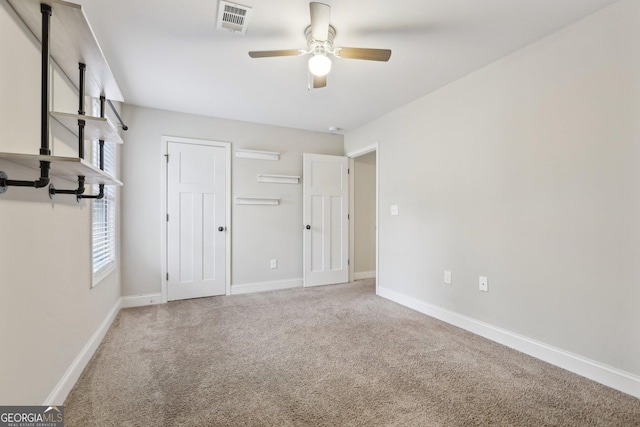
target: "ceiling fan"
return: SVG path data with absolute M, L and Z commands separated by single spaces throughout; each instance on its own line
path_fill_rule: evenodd
M 303 31 L 307 41 L 307 49 L 296 49 L 261 51 L 249 51 L 250 58 L 258 58 L 288 56 L 299 56 L 312 54 L 308 64 L 311 76 L 309 89 L 326 87 L 327 75 L 331 69 L 331 62 L 328 53 L 340 58 L 380 61 L 384 62 L 388 61 L 391 55 L 391 49 L 377 49 L 342 47 L 333 48 L 333 43 L 336 33 L 335 28 L 330 25 L 330 17 L 331 9 L 329 5 L 317 2 L 310 2 L 310 18 L 311 24 Z

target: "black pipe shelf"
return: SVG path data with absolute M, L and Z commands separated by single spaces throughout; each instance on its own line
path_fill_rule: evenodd
M 102 96 L 114 101 L 124 102 L 122 93 L 83 11 L 81 5 L 59 0 L 8 0 L 9 3 L 34 35 L 42 44 L 41 27 L 41 4 L 49 4 L 52 8 L 50 50 L 52 58 L 64 73 L 73 83 L 78 90 L 80 86 L 77 71 L 79 62 L 87 65 L 85 88 L 85 94 L 95 98 Z
M 116 127 L 108 118 L 97 117 L 84 115 L 59 112 L 51 112 L 49 115 L 61 124 L 76 136 L 78 136 L 78 120 L 85 120 L 84 135 L 84 139 L 92 141 L 99 140 L 118 144 L 122 144 L 123 140 L 120 136 Z
M 102 170 L 103 161 L 101 149 L 100 169 L 84 159 L 84 142 L 88 140 L 100 141 L 102 147 L 104 142 L 123 143 L 116 126 L 104 116 L 104 100 L 124 102 L 122 93 L 80 5 L 60 0 L 7 0 L 19 17 L 42 45 L 41 76 L 42 80 L 41 107 L 41 146 L 38 154 L 11 153 L 0 153 L 0 158 L 27 167 L 40 170 L 40 177 L 33 181 L 10 179 L 5 172 L 0 171 L 0 193 L 6 192 L 9 186 L 41 188 L 49 184 L 49 174 L 79 184 L 76 190 L 57 190 L 58 194 L 75 194 L 79 199 L 93 196 L 82 196 L 85 184 L 94 184 L 105 185 L 123 185 L 120 181 Z M 50 112 L 50 61 L 54 61 L 78 91 L 79 105 L 78 114 Z M 49 146 L 50 135 L 58 133 L 49 124 L 52 118 L 78 137 L 78 157 L 65 157 L 52 155 Z M 101 117 L 87 116 L 84 110 L 85 95 L 101 99 Z M 51 185 L 49 191 L 51 196 L 56 194 L 56 189 Z
M 73 182 L 77 182 L 78 176 L 84 176 L 86 184 L 98 184 L 122 186 L 122 182 L 101 170 L 86 160 L 76 157 L 68 157 L 41 155 L 10 153 L 0 153 L 0 158 L 19 165 L 39 170 L 41 161 L 51 162 L 50 169 L 51 175 Z

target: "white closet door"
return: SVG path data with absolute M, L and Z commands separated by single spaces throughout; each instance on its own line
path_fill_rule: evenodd
M 168 142 L 169 163 L 167 172 L 168 188 L 167 200 L 168 204 L 167 253 L 168 257 L 168 300 L 193 298 L 225 294 L 226 238 L 226 193 L 225 148 L 205 145 L 174 142 Z

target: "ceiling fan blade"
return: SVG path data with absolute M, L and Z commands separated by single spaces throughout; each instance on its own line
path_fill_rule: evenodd
M 309 72 L 308 75 L 308 90 L 326 87 L 327 83 L 327 77 L 326 75 L 321 77 L 316 76 Z
M 324 41 L 328 39 L 328 35 L 330 22 L 330 15 L 331 9 L 329 5 L 317 2 L 311 2 L 310 5 L 311 31 L 313 39 L 320 41 Z
M 304 51 L 297 49 L 291 49 L 287 50 L 282 50 L 260 51 L 250 51 L 248 55 L 252 58 L 278 57 L 285 56 L 299 56 L 305 53 Z
M 380 61 L 384 62 L 388 61 L 391 55 L 391 50 L 387 49 L 378 49 L 358 48 L 354 48 L 345 47 L 341 48 L 336 48 L 336 56 L 343 58 L 356 59 L 367 60 Z

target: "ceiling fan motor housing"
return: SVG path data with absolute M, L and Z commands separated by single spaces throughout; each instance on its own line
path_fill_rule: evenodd
M 311 26 L 308 26 L 305 30 L 305 35 L 307 42 L 308 48 L 312 54 L 321 54 L 332 53 L 333 46 L 333 42 L 336 34 L 336 30 L 333 26 L 329 25 L 328 34 L 327 40 L 315 40 L 312 35 Z

